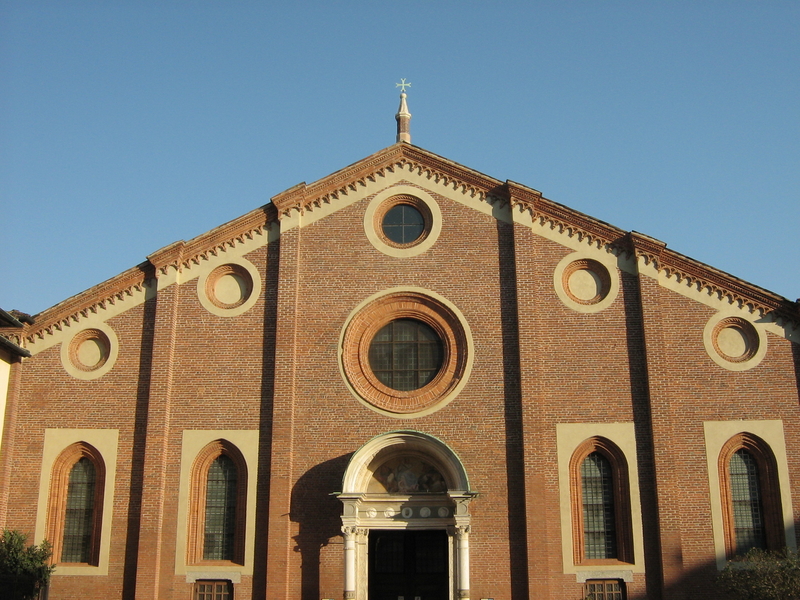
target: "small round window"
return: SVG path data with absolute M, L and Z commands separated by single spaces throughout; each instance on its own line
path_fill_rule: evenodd
M 379 235 L 383 243 L 390 247 L 401 249 L 414 247 L 420 245 L 430 234 L 433 221 L 430 209 L 420 198 L 407 194 L 400 194 L 391 197 L 382 202 L 375 212 L 374 217 L 374 228 Z
M 425 230 L 425 221 L 423 216 L 417 208 L 408 204 L 397 204 L 387 211 L 383 218 L 382 225 L 382 230 L 385 236 L 394 243 L 404 245 L 416 242 L 423 234 Z
M 397 319 L 386 324 L 372 339 L 369 349 L 369 363 L 373 373 L 380 382 L 389 388 L 400 391 L 412 391 L 423 387 L 432 381 L 440 371 L 443 361 L 443 345 L 441 339 L 434 329 L 422 322 L 414 319 Z

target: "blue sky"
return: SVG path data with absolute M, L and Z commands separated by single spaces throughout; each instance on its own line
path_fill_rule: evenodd
M 398 80 L 408 79 L 412 143 L 499 179 L 511 179 L 542 191 L 546 197 L 628 230 L 636 230 L 666 242 L 668 247 L 794 300 L 800 295 L 800 3 L 775 1 L 639 2 L 303 2 L 49 2 L 0 0 L 0 223 L 4 243 L 0 272 L 0 308 L 36 313 L 145 260 L 146 255 L 177 240 L 191 238 L 268 202 L 270 197 L 302 181 L 311 182 L 394 143 Z

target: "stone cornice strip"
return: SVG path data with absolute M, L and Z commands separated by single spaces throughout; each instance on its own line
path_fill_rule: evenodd
M 309 185 L 301 183 L 273 197 L 272 202 L 186 242 L 175 242 L 149 255 L 147 261 L 48 309 L 36 316 L 36 323 L 25 327 L 23 336 L 31 341 L 101 309 L 148 287 L 148 280 L 187 268 L 264 233 L 283 217 L 314 210 L 354 191 L 398 168 L 407 169 L 461 193 L 491 204 L 509 204 L 513 210 L 528 211 L 533 221 L 600 247 L 606 246 L 616 254 L 623 252 L 636 255 L 668 278 L 678 278 L 688 284 L 765 314 L 770 313 L 778 319 L 800 326 L 800 305 L 668 249 L 664 243 L 639 233 L 625 231 L 545 198 L 536 190 L 511 181 L 502 182 L 405 142 L 400 142 Z
M 149 255 L 147 261 L 83 292 L 76 295 L 36 315 L 35 324 L 25 327 L 24 337 L 31 341 L 36 337 L 42 339 L 45 335 L 77 321 L 90 313 L 96 313 L 111 304 L 144 290 L 151 278 L 167 274 L 170 269 L 179 270 L 192 264 L 198 264 L 204 259 L 250 239 L 267 229 L 270 223 L 276 220 L 275 208 L 271 205 L 266 205 L 194 238 L 187 242 L 181 241 L 175 242 Z
M 785 298 L 667 248 L 664 242 L 634 231 L 628 234 L 630 249 L 638 259 L 642 259 L 668 278 L 673 278 L 699 290 L 705 290 L 710 294 L 742 307 L 749 307 L 752 312 L 759 312 L 763 315 L 771 314 L 778 323 L 790 323 L 800 326 L 800 303 L 792 302 Z
M 604 245 L 615 247 L 628 232 L 543 197 L 541 192 L 509 180 L 504 184 L 511 206 L 515 209 L 529 212 L 533 221 L 539 221 L 541 225 L 548 224 L 552 228 L 566 233 L 571 236 L 576 236 L 581 240 L 586 239 L 589 243 L 600 247 Z
M 417 147 L 401 142 L 370 156 L 310 185 L 301 183 L 273 197 L 272 202 L 276 207 L 280 216 L 288 216 L 295 212 L 305 213 L 339 198 L 366 185 L 367 181 L 374 181 L 387 170 L 392 171 L 396 168 L 407 168 L 463 193 L 491 202 L 490 191 L 502 186 L 502 182 Z
M 59 330 L 84 317 L 91 313 L 95 313 L 105 308 L 107 304 L 113 305 L 117 302 L 144 290 L 147 281 L 152 275 L 152 265 L 146 261 L 112 278 L 72 297 L 36 315 L 34 324 L 27 326 L 24 335 L 31 343 L 37 336 L 40 340 L 47 334 L 52 334 L 54 329 Z

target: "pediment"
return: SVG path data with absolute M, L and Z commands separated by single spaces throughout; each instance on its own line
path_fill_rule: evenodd
M 43 339 L 88 318 L 106 319 L 144 301 L 149 294 L 172 283 L 184 283 L 198 276 L 198 266 L 234 255 L 240 256 L 272 241 L 291 228 L 307 225 L 370 195 L 405 182 L 444 196 L 498 219 L 532 228 L 533 232 L 574 250 L 587 251 L 613 257 L 623 270 L 656 278 L 665 286 L 713 306 L 734 306 L 791 329 L 793 338 L 800 335 L 800 305 L 666 248 L 665 243 L 636 232 L 628 232 L 546 198 L 537 190 L 509 180 L 499 180 L 407 143 L 397 143 L 310 184 L 302 183 L 272 197 L 270 203 L 186 242 L 175 242 L 149 255 L 146 262 L 38 314 L 34 324 L 26 326 L 24 336 L 30 342 Z

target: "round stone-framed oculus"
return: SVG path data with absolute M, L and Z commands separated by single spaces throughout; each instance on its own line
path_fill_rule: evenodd
M 442 228 L 442 216 L 438 204 L 428 192 L 410 185 L 401 184 L 390 187 L 378 193 L 370 200 L 364 215 L 364 228 L 367 238 L 374 247 L 381 252 L 392 257 L 403 258 L 416 256 L 428 250 L 437 240 Z
M 95 323 L 88 327 L 78 331 L 70 338 L 62 343 L 61 350 L 61 359 L 62 365 L 71 376 L 83 380 L 90 380 L 100 378 L 111 369 L 115 363 L 119 349 L 118 339 L 113 329 L 104 323 Z
M 380 204 L 375 212 L 373 226 L 383 243 L 394 248 L 409 248 L 421 243 L 427 238 L 431 231 L 432 225 L 432 215 L 428 205 L 418 197 L 407 194 L 399 194 L 389 198 Z
M 98 329 L 87 329 L 80 332 L 73 337 L 69 345 L 69 353 L 70 361 L 74 367 L 82 371 L 89 372 L 97 370 L 104 366 L 108 359 L 110 351 L 110 341 L 105 333 Z
M 723 359 L 733 363 L 741 363 L 752 359 L 758 350 L 759 342 L 758 335 L 752 323 L 740 317 L 725 317 L 714 326 L 712 333 L 712 342 L 714 349 Z
M 379 412 L 393 416 L 412 418 L 438 410 L 453 398 L 464 385 L 472 365 L 471 352 L 471 332 L 456 308 L 441 299 L 428 294 L 410 290 L 395 290 L 368 300 L 355 310 L 346 324 L 341 338 L 340 363 L 346 383 L 357 398 Z M 415 324 L 423 326 L 416 328 L 427 332 L 424 340 L 402 341 L 407 332 L 415 329 Z M 400 342 L 392 341 L 386 332 L 394 324 L 402 324 Z M 430 352 L 437 353 L 434 359 L 418 373 L 416 362 Z M 386 368 L 376 356 L 376 346 L 381 346 L 378 351 L 381 357 L 396 350 L 397 358 L 384 361 L 391 366 Z M 399 375 L 387 374 L 393 364 Z M 411 369 L 402 363 L 408 360 L 415 363 Z M 428 345 L 433 338 L 436 349 Z M 397 352 L 398 344 L 406 344 L 401 348 Z M 394 350 L 386 345 L 396 344 Z
M 558 297 L 566 306 L 579 313 L 592 313 L 601 311 L 610 306 L 614 301 L 619 293 L 620 283 L 615 256 L 597 253 L 593 257 L 587 252 L 575 252 L 564 257 L 555 268 L 553 276 L 554 289 Z
M 767 338 L 763 329 L 734 310 L 719 312 L 708 320 L 703 332 L 703 342 L 708 355 L 718 366 L 731 371 L 742 371 L 751 369 L 760 364 L 767 351 Z
M 562 274 L 562 285 L 565 292 L 572 301 L 582 305 L 589 306 L 598 304 L 609 295 L 611 284 L 611 279 L 608 269 L 596 260 L 586 258 L 573 261 L 568 264 Z
M 259 271 L 253 263 L 241 257 L 229 257 L 226 263 L 218 264 L 205 264 L 198 279 L 197 286 L 198 299 L 203 307 L 211 313 L 223 317 L 234 317 L 242 314 L 254 306 L 260 297 L 262 285 L 262 279 Z
M 224 264 L 214 269 L 205 280 L 205 293 L 210 302 L 222 309 L 233 309 L 243 305 L 250 298 L 253 291 L 253 280 L 249 272 L 242 266 L 238 264 Z

